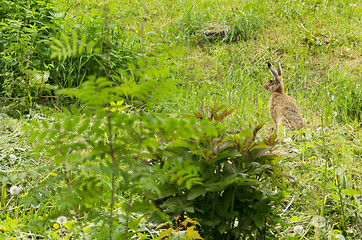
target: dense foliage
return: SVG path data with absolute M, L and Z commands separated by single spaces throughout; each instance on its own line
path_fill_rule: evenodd
M 135 71 L 143 76 L 145 68 L 154 73 L 153 79 L 136 78 L 136 82 L 130 90 L 127 84 L 117 86 L 103 78 L 91 78 L 78 90 L 65 89 L 60 93 L 78 97 L 86 108 L 80 111 L 76 108 L 53 115 L 51 120 L 35 120 L 31 126 L 30 140 L 36 140 L 40 155 L 46 148 L 45 157 L 50 160 L 48 167 L 36 170 L 34 174 L 40 174 L 49 176 L 37 186 L 32 186 L 27 197 L 20 200 L 25 206 L 43 204 L 51 198 L 59 215 L 66 215 L 70 220 L 76 216 L 78 228 L 71 229 L 73 236 L 78 236 L 84 224 L 97 223 L 86 235 L 98 238 L 107 236 L 117 239 L 121 238 L 128 239 L 134 235 L 143 231 L 139 229 L 141 219 L 151 215 L 151 222 L 160 223 L 180 215 L 183 220 L 190 218 L 195 219 L 200 225 L 202 235 L 207 239 L 222 239 L 227 236 L 237 239 L 241 236 L 265 236 L 271 233 L 267 230 L 277 216 L 273 208 L 282 198 L 281 190 L 275 192 L 275 186 L 282 186 L 278 179 L 282 174 L 276 162 L 278 158 L 267 153 L 277 142 L 274 136 L 259 142 L 256 135 L 261 128 L 241 130 L 227 134 L 225 127 L 213 118 L 220 121 L 233 111 L 221 108 L 212 108 L 209 119 L 198 123 L 193 119 L 179 119 L 155 116 L 142 111 L 138 112 L 126 110 L 130 107 L 124 104 L 125 96 L 132 96 L 137 102 L 145 98 L 156 99 L 163 97 L 164 91 L 157 91 L 161 85 L 166 87 L 170 79 L 156 66 L 148 65 Z M 203 115 L 195 111 L 199 119 Z M 125 194 L 129 195 L 125 200 L 121 196 Z M 98 197 L 100 192 L 104 192 L 102 198 Z M 107 223 L 110 228 L 102 228 Z
M 1 102 L 10 104 L 10 108 L 21 111 L 25 108 L 32 105 L 32 97 L 37 97 L 43 94 L 44 88 L 48 82 L 50 75 L 50 71 L 54 66 L 50 59 L 51 51 L 49 47 L 51 43 L 51 37 L 56 36 L 57 28 L 53 26 L 54 10 L 42 1 L 30 1 L 26 0 L 16 1 L 10 1 L 2 0 L 0 8 L 0 69 L 0 92 L 2 97 Z
M 57 7 L 54 2 L 48 0 L 44 1 L 27 0 L 15 1 L 2 0 L 0 8 L 1 15 L 0 20 L 0 87 L 1 101 L 7 108 L 8 113 L 15 116 L 28 112 L 30 107 L 34 107 L 38 104 L 55 104 L 59 106 L 58 98 L 54 94 L 54 89 L 63 88 L 78 87 L 89 75 L 104 76 L 105 72 L 104 60 L 105 56 L 105 44 L 104 25 L 101 18 L 100 24 L 94 25 L 85 24 L 81 25 L 75 24 L 68 25 L 65 20 L 68 14 L 66 7 Z M 113 74 L 118 75 L 116 69 L 121 68 L 125 69 L 139 47 L 134 47 L 124 42 L 126 39 L 123 30 L 114 25 L 109 25 L 107 30 L 112 32 L 108 40 L 109 56 L 110 60 L 109 68 Z M 68 98 L 64 98 L 60 103 L 66 103 Z M 89 16 L 85 21 L 93 21 Z M 60 54 L 64 54 L 68 58 L 62 58 Z M 58 59 L 53 59 L 58 52 Z M 66 51 L 56 51 L 60 48 Z M 78 50 L 75 55 L 74 49 Z

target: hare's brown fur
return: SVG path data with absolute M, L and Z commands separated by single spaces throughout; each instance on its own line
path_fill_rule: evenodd
M 276 132 L 278 132 L 280 125 L 284 126 L 291 129 L 299 129 L 304 127 L 304 123 L 298 108 L 293 98 L 289 96 L 284 92 L 284 88 L 280 63 L 278 61 L 277 69 L 272 65 L 268 62 L 268 70 L 272 73 L 274 77 L 267 81 L 264 86 L 266 90 L 270 91 L 271 95 L 269 107 L 271 117 L 276 127 Z

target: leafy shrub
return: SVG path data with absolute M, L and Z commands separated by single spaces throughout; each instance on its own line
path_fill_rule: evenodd
M 88 233 L 95 237 L 110 237 L 119 238 L 123 236 L 129 238 L 140 232 L 138 225 L 142 219 L 153 212 L 151 221 L 155 221 L 162 215 L 161 222 L 165 220 L 165 216 L 155 208 L 150 199 L 161 209 L 170 216 L 181 215 L 181 219 L 190 218 L 197 220 L 201 226 L 201 235 L 208 239 L 220 239 L 230 235 L 235 239 L 248 236 L 266 236 L 268 227 L 273 224 L 276 217 L 273 207 L 282 199 L 281 191 L 275 191 L 275 186 L 280 186 L 278 179 L 282 175 L 275 155 L 267 154 L 268 150 L 276 144 L 275 135 L 260 142 L 255 139 L 261 125 L 253 130 L 248 128 L 233 134 L 226 134 L 225 128 L 217 122 L 205 120 L 198 123 L 191 119 L 162 118 L 147 114 L 138 115 L 98 108 L 95 113 L 87 111 L 83 115 L 74 107 L 71 113 L 67 111 L 55 116 L 50 124 L 44 120 L 34 122 L 31 138 L 43 142 L 38 149 L 47 149 L 46 156 L 51 160 L 50 167 L 43 169 L 49 177 L 38 186 L 34 186 L 26 198 L 21 201 L 26 204 L 39 204 L 39 198 L 46 202 L 53 198 L 57 212 L 70 218 L 77 216 L 83 219 L 83 224 L 94 222 L 110 225 L 111 231 L 98 233 L 97 227 Z M 104 87 L 99 96 L 109 96 L 110 87 Z M 98 80 L 98 85 L 106 86 L 104 80 Z M 90 105 L 99 105 L 101 100 Z M 93 91 L 88 88 L 85 92 Z M 108 211 L 108 218 L 104 215 Z
M 30 140 L 38 143 L 38 153 L 44 154 L 48 162 L 46 166 L 32 171 L 32 176 L 43 178 L 38 184 L 30 187 L 27 194 L 18 200 L 25 206 L 48 205 L 51 200 L 56 214 L 48 217 L 53 218 L 62 215 L 74 220 L 71 227 L 67 231 L 67 235 L 76 237 L 80 234 L 95 238 L 122 238 L 127 239 L 139 234 L 146 234 L 141 227 L 146 219 L 155 223 L 167 221 L 171 217 L 180 215 L 182 221 L 186 219 L 194 219 L 201 224 L 201 235 L 208 239 L 222 238 L 228 235 L 238 239 L 242 236 L 266 236 L 268 227 L 276 218 L 273 207 L 282 198 L 281 191 L 275 191 L 275 186 L 281 186 L 278 180 L 281 175 L 276 156 L 266 153 L 277 143 L 275 134 L 261 141 L 256 138 L 261 126 L 228 133 L 220 122 L 234 110 L 223 107 L 212 107 L 206 118 L 197 123 L 196 118 L 180 119 L 163 117 L 143 111 L 131 110 L 141 102 L 141 106 L 149 106 L 166 98 L 163 89 L 172 83 L 172 78 L 158 66 L 158 62 L 149 57 L 143 57 L 143 68 L 134 68 L 133 74 L 125 75 L 119 86 L 105 78 L 89 78 L 80 89 L 67 89 L 59 92 L 76 97 L 84 104 L 84 111 L 74 107 L 53 114 L 51 119 L 35 119 L 30 128 Z M 172 61 L 162 62 L 162 66 L 172 69 Z M 39 227 L 30 224 L 23 228 L 31 228 L 40 231 Z M 134 106 L 123 105 L 130 98 L 135 99 L 129 102 Z M 195 112 L 195 116 L 200 116 L 201 113 Z M 108 228 L 100 229 L 105 224 Z M 45 226 L 49 223 L 44 219 Z
M 202 235 L 207 239 L 236 239 L 254 236 L 258 239 L 269 235 L 267 229 L 274 224 L 277 216 L 273 208 L 283 197 L 281 191 L 272 191 L 277 186 L 282 186 L 278 180 L 283 175 L 277 163 L 278 157 L 267 152 L 277 143 L 275 134 L 258 142 L 256 136 L 262 125 L 258 126 L 254 129 L 247 128 L 232 134 L 226 134 L 225 129 L 219 124 L 213 121 L 204 120 L 199 123 L 202 127 L 197 139 L 193 138 L 177 139 L 170 143 L 167 151 L 179 156 L 177 162 L 188 162 L 197 167 L 197 181 L 192 183 L 178 180 L 187 170 L 188 165 L 176 172 L 172 171 L 167 182 L 161 185 L 162 196 L 155 201 L 159 207 L 172 216 L 180 215 L 196 219 L 202 226 Z M 173 169 L 173 161 L 161 160 L 161 169 L 166 173 Z M 161 157 L 157 155 L 159 159 L 168 159 Z M 210 114 L 214 111 L 212 107 Z

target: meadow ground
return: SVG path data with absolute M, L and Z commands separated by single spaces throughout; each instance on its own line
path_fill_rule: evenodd
M 124 35 L 123 44 L 129 46 L 141 43 L 142 52 L 147 53 L 161 45 L 182 49 L 184 53 L 178 57 L 181 66 L 175 76 L 177 88 L 170 98 L 159 104 L 158 110 L 171 116 L 188 115 L 202 106 L 227 105 L 237 110 L 223 122 L 231 129 L 265 123 L 260 135 L 269 135 L 274 127 L 268 112 L 269 93 L 264 90 L 263 83 L 271 76 L 266 67 L 267 62 L 276 63 L 279 59 L 282 65 L 286 92 L 296 100 L 306 124 L 306 129 L 294 132 L 282 129 L 277 151 L 283 158 L 281 162 L 285 172 L 296 180 L 288 185 L 289 193 L 282 208 L 282 217 L 289 225 L 276 227 L 275 232 L 282 239 L 333 239 L 343 232 L 345 239 L 362 239 L 362 209 L 361 205 L 362 177 L 362 6 L 359 0 L 343 1 L 262 1 L 258 0 L 246 1 L 227 0 L 175 1 L 162 0 L 132 1 L 113 1 L 110 5 L 110 24 L 117 25 Z M 27 121 L 25 117 L 17 120 L 0 115 L 1 139 L 0 159 L 7 159 L 7 173 L 20 170 L 37 161 L 28 155 L 31 145 L 22 134 L 21 126 Z M 94 16 L 103 14 L 103 4 L 90 1 L 63 1 L 58 4 L 66 7 L 74 17 L 65 18 L 69 25 L 90 23 Z M 312 222 L 317 215 L 325 216 L 326 224 L 323 228 L 314 228 Z M 303 226 L 303 233 L 297 236 L 295 226 Z M 83 18 L 86 14 L 93 17 Z

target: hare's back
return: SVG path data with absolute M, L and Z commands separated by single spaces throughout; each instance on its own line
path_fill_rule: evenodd
M 301 115 L 297 106 L 294 101 L 289 104 L 283 107 L 283 112 L 284 118 L 286 122 L 286 125 L 289 125 L 290 128 L 295 129 L 299 129 L 304 127 L 304 123 Z

